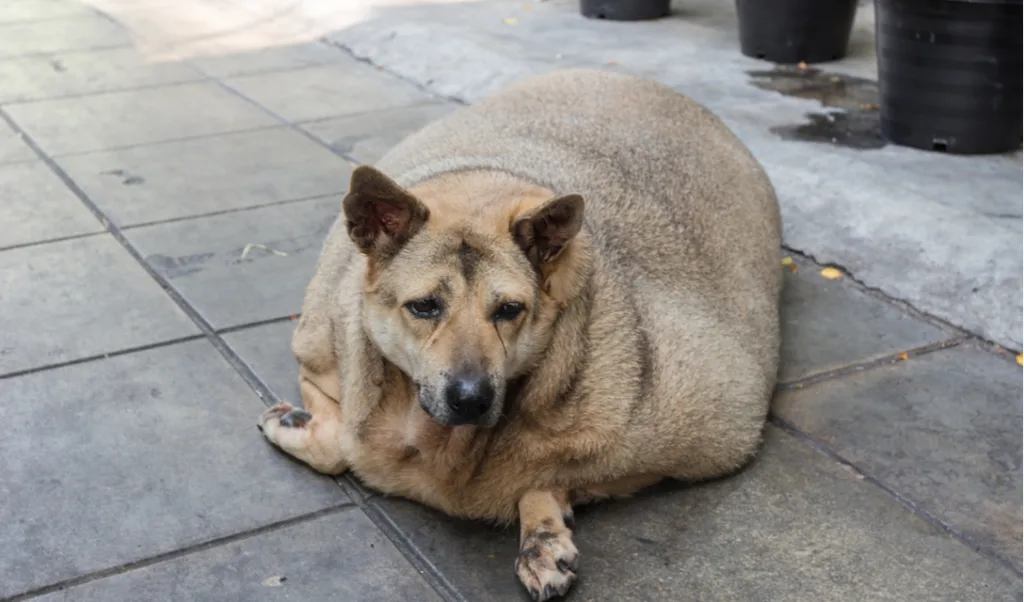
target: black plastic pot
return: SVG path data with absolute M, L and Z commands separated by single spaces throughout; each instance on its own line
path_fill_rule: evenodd
M 857 0 L 736 0 L 741 50 L 744 55 L 779 63 L 790 64 L 802 62 L 815 63 L 836 60 L 845 56 L 857 6 Z
M 580 11 L 582 15 L 589 18 L 619 21 L 627 21 L 650 20 L 664 17 L 669 14 L 671 0 L 580 0 Z
M 879 75 L 881 131 L 884 138 L 899 145 L 962 154 L 1005 153 L 1020 147 L 1022 136 L 1022 50 L 1022 2 L 985 0 L 876 0 L 876 39 Z

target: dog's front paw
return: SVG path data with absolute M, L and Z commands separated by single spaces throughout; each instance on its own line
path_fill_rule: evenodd
M 257 425 L 259 430 L 272 442 L 276 442 L 276 434 L 279 428 L 304 428 L 312 418 L 312 415 L 302 409 L 294 408 L 290 403 L 281 402 L 263 412 Z
M 566 594 L 575 580 L 579 554 L 571 538 L 571 531 L 564 529 L 559 531 L 539 530 L 531 533 L 523 539 L 516 563 L 516 573 L 535 601 L 542 602 Z

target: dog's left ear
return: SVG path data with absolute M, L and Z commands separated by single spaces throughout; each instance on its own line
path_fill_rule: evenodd
M 571 194 L 552 199 L 516 218 L 509 229 L 512 237 L 536 269 L 540 270 L 542 265 L 555 260 L 573 238 L 579 233 L 583 222 L 584 200 L 579 194 Z
M 388 177 L 373 167 L 364 165 L 356 168 L 352 174 L 349 191 L 343 202 L 349 236 L 362 253 L 379 258 L 391 257 L 420 230 L 429 217 L 429 209 L 412 195 Z

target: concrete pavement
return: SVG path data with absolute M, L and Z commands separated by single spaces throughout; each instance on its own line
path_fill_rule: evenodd
M 271 449 L 253 427 L 259 411 L 279 399 L 299 399 L 288 342 L 305 286 L 354 164 L 372 161 L 406 134 L 457 106 L 432 88 L 460 97 L 445 61 L 435 62 L 435 82 L 407 80 L 431 60 L 430 49 L 403 50 L 403 35 L 371 64 L 317 38 L 328 36 L 352 50 L 380 8 L 376 4 L 127 0 L 11 0 L 0 7 L 0 415 L 8 431 L 0 440 L 0 600 L 144 601 L 161 600 L 526 600 L 512 570 L 517 533 L 448 518 L 406 501 L 381 497 L 352 480 L 322 478 Z M 696 487 L 664 486 L 630 499 L 583 509 L 577 517 L 583 576 L 571 600 L 1013 600 L 1021 597 L 1021 370 L 1011 353 L 847 277 L 829 281 L 808 257 L 785 251 L 795 262 L 785 269 L 783 374 L 761 456 L 739 476 Z M 805 110 L 807 101 L 788 98 L 743 108 L 694 73 L 694 90 L 703 90 L 783 181 L 789 244 L 837 239 L 829 228 L 851 228 L 850 240 L 888 240 L 844 211 L 814 209 L 840 193 L 849 201 L 850 173 L 861 174 L 865 199 L 887 189 L 886 174 L 908 173 L 900 188 L 933 217 L 947 219 L 923 174 L 964 168 L 958 159 L 884 148 L 885 158 L 831 147 L 806 166 L 804 155 L 759 130 Z M 505 32 L 529 25 L 550 41 L 569 19 L 565 8 L 536 6 L 475 36 L 489 51 L 459 45 L 461 60 L 503 68 L 508 48 L 517 47 L 527 65 L 547 50 Z M 1018 159 L 964 160 L 995 182 L 970 210 L 958 207 L 957 243 L 994 257 L 998 234 L 973 230 L 972 216 L 1002 203 Z M 476 28 L 477 11 L 509 15 L 507 2 L 391 6 L 434 35 Z M 907 286 L 934 286 L 925 257 L 938 247 L 921 246 L 921 254 L 902 258 Z M 568 57 L 602 36 L 565 36 Z M 795 182 L 823 192 L 816 205 L 802 205 Z M 640 60 L 658 44 L 653 39 L 619 59 Z M 848 76 L 868 76 L 856 58 L 838 69 Z M 479 78 L 465 101 L 501 82 Z M 775 94 L 744 84 L 752 100 Z M 993 282 L 1002 272 L 994 268 L 975 275 Z M 951 174 L 945 189 L 971 186 Z M 434 31 L 427 13 L 445 21 Z

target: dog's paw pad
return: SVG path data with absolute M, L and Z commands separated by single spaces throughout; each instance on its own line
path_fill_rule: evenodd
M 279 422 L 281 426 L 292 428 L 303 428 L 312 418 L 312 414 L 300 409 L 293 409 L 280 417 Z
M 578 564 L 578 552 L 571 539 L 571 532 L 566 530 L 562 532 L 540 531 L 531 534 L 524 538 L 516 563 L 516 573 L 535 601 L 542 602 L 566 595 L 576 578 L 576 571 Z

